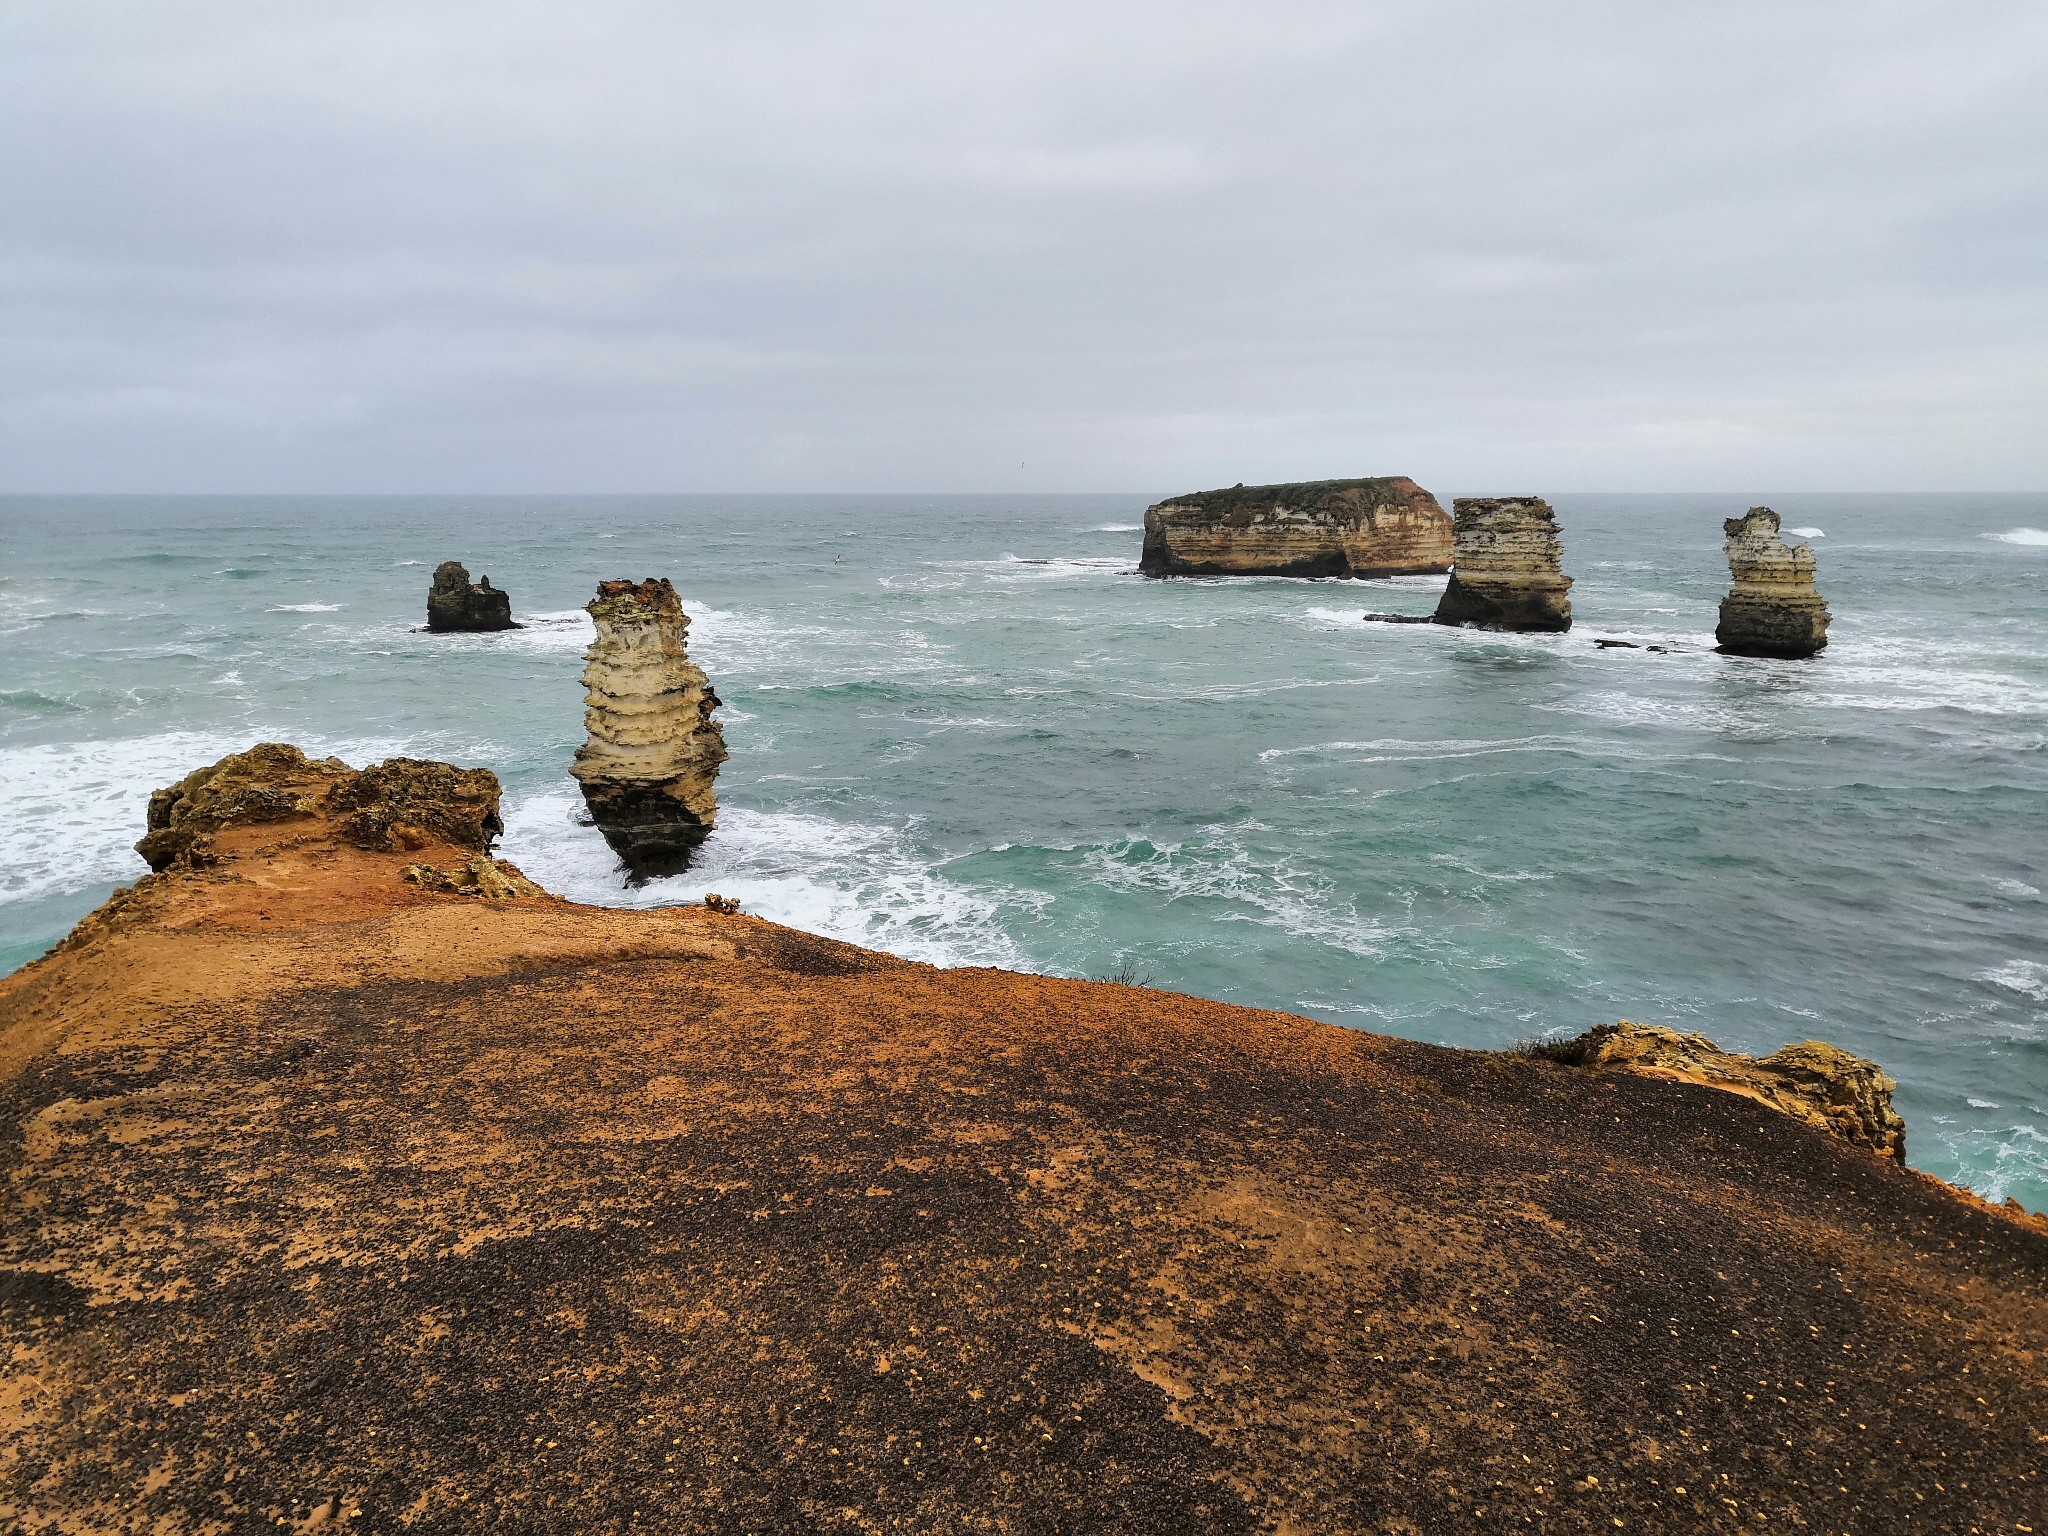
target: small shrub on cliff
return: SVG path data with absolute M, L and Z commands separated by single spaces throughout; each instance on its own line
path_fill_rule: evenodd
M 1591 1031 L 1575 1036 L 1546 1035 L 1525 1038 L 1517 1041 L 1508 1047 L 1508 1054 L 1554 1062 L 1562 1065 L 1577 1066 L 1583 1065 L 1591 1038 Z
M 1151 987 L 1154 979 L 1150 972 L 1139 972 L 1135 960 L 1125 957 L 1121 961 L 1117 969 L 1109 973 L 1090 977 L 1092 981 L 1111 984 L 1145 988 Z

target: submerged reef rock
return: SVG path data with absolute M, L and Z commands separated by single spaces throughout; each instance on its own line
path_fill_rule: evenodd
M 1891 1102 L 1897 1083 L 1874 1063 L 1821 1041 L 1801 1041 L 1759 1059 L 1722 1050 L 1702 1035 L 1623 1021 L 1599 1026 L 1573 1039 L 1540 1045 L 1536 1053 L 1575 1065 L 1620 1067 L 1737 1092 L 1883 1156 L 1905 1161 L 1905 1126 Z
M 1830 612 L 1813 584 L 1817 561 L 1811 545 L 1788 546 L 1781 540 L 1779 515 L 1767 507 L 1753 507 L 1742 517 L 1725 521 L 1725 550 L 1732 577 L 1732 588 L 1721 603 L 1716 636 L 1719 649 L 1732 655 L 1803 659 L 1826 647 Z
M 135 846 L 154 872 L 176 866 L 203 867 L 216 861 L 215 844 L 221 832 L 290 822 L 331 823 L 334 837 L 356 848 L 380 851 L 419 849 L 437 843 L 481 854 L 501 832 L 498 779 L 487 769 L 459 769 L 442 762 L 397 758 L 357 771 L 335 758 L 309 761 L 295 745 L 267 743 L 224 758 L 151 795 L 147 813 L 148 833 Z
M 579 780 L 591 818 L 637 879 L 682 872 L 697 845 L 715 828 L 715 777 L 727 754 L 720 727 L 710 717 L 720 703 L 704 672 L 686 654 L 687 617 L 669 580 L 651 578 L 643 582 L 605 581 L 587 608 L 598 630 L 585 659 L 587 743 L 577 751 L 571 773 Z
M 437 567 L 427 601 L 427 629 L 434 632 L 485 632 L 521 628 L 512 620 L 510 594 L 492 587 L 486 575 L 472 585 L 464 565 L 450 560 Z
M 849 1532 L 1247 1536 L 1254 1532 L 1955 1532 L 2042 1529 L 2048 1230 L 1816 1130 L 1799 1093 L 1700 1087 L 1699 1049 L 1613 1028 L 1585 1053 L 1637 1070 L 1580 1070 L 1524 1055 L 1451 1049 L 1138 986 L 919 964 L 700 905 L 626 911 L 468 888 L 471 850 L 364 850 L 324 808 L 349 770 L 267 747 L 179 785 L 180 816 L 216 822 L 220 863 L 149 875 L 0 987 L 0 1531 Z M 419 797 L 468 781 L 442 764 L 385 776 L 419 824 L 480 832 L 479 799 L 457 795 L 440 818 Z
M 1539 497 L 1459 498 L 1454 503 L 1455 556 L 1450 581 L 1433 615 L 1435 623 L 1516 631 L 1563 632 L 1571 628 L 1572 614 L 1567 593 L 1573 581 L 1561 573 L 1562 547 L 1552 507 Z
M 1439 573 L 1449 568 L 1452 548 L 1451 521 L 1432 495 L 1404 476 L 1228 488 L 1176 497 L 1146 509 L 1140 570 L 1149 575 L 1275 575 L 1305 577 L 1364 577 Z

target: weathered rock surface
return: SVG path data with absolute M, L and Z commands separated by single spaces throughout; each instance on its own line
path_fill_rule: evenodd
M 1173 498 L 1146 509 L 1140 570 L 1150 575 L 1277 575 L 1307 577 L 1361 577 L 1438 573 L 1449 568 L 1452 542 L 1450 520 L 1432 495 L 1404 476 L 1228 488 Z
M 635 877 L 679 873 L 716 823 L 715 776 L 727 753 L 720 728 L 710 717 L 720 703 L 705 673 L 686 657 L 687 617 L 669 580 L 651 578 L 643 582 L 605 581 L 587 608 L 598 628 L 584 668 L 587 742 L 577 751 L 571 773 L 579 780 L 592 819 Z
M 237 821 L 214 796 L 218 863 L 149 876 L 0 988 L 0 1532 L 556 1533 L 865 1531 L 1241 1536 L 1254 1532 L 1954 1532 L 2041 1529 L 2048 1234 L 1744 1096 L 1650 1074 L 1443 1048 L 1135 986 L 915 964 L 702 906 L 613 911 L 518 894 L 485 902 L 402 874 L 471 855 L 366 850 L 295 806 L 335 777 L 290 757 L 235 777 L 266 820 Z M 419 823 L 480 828 L 465 797 L 437 814 L 414 798 Z
M 472 584 L 464 565 L 450 560 L 437 567 L 427 601 L 427 629 L 436 632 L 484 632 L 520 628 L 512 619 L 510 594 L 492 587 L 487 575 Z
M 1552 508 L 1539 497 L 1459 498 L 1454 503 L 1455 551 L 1451 579 L 1433 616 L 1436 623 L 1520 631 L 1561 632 L 1571 629 L 1570 578 L 1561 573 L 1562 547 Z
M 152 795 L 147 810 L 148 832 L 135 848 L 155 872 L 177 865 L 200 868 L 216 861 L 217 835 L 232 829 L 296 822 L 330 823 L 335 837 L 357 848 L 380 851 L 421 849 L 435 842 L 482 855 L 503 829 L 498 814 L 500 789 L 496 776 L 486 769 L 459 769 L 442 762 L 397 758 L 356 771 L 338 759 L 308 760 L 295 745 L 267 743 L 225 758 Z
M 1742 517 L 1724 522 L 1725 547 L 1732 578 L 1731 590 L 1721 603 L 1716 638 L 1721 651 L 1744 656 L 1799 658 L 1813 655 L 1826 646 L 1830 613 L 1814 586 L 1816 557 L 1811 545 L 1787 546 L 1780 536 L 1780 517 L 1768 507 L 1753 507 Z
M 1801 1041 L 1759 1059 L 1722 1050 L 1702 1035 L 1623 1021 L 1599 1026 L 1571 1040 L 1541 1048 L 1541 1053 L 1576 1065 L 1615 1066 L 1738 1092 L 1869 1150 L 1902 1162 L 1905 1157 L 1905 1126 L 1891 1102 L 1897 1083 L 1874 1063 L 1821 1041 Z

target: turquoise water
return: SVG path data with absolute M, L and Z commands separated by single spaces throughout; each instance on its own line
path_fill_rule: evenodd
M 0 499 L 0 968 L 28 960 L 142 866 L 132 853 L 149 790 L 254 740 L 283 739 L 359 761 L 401 752 L 491 766 L 507 785 L 507 855 L 566 895 L 620 904 L 694 900 L 717 888 L 769 917 L 924 959 L 1099 976 L 1129 965 L 1160 985 L 1430 1040 L 1483 1047 L 1623 1016 L 1701 1030 L 1741 1050 L 1817 1035 L 1877 1058 L 1899 1078 L 1915 1163 L 1992 1195 L 2048 1204 L 2048 496 L 1773 497 L 1789 528 L 1813 528 L 1836 641 L 1813 663 L 1738 661 L 1708 649 L 1723 582 L 1718 523 L 1760 497 L 1557 496 L 1580 627 L 1567 636 L 1517 637 L 1359 622 L 1364 609 L 1427 612 L 1442 582 L 1148 581 L 1134 575 L 1144 495 L 1030 498 Z M 727 702 L 721 828 L 690 875 L 629 891 L 579 808 L 565 765 L 580 739 L 581 605 L 601 577 L 671 575 L 695 620 L 690 643 Z M 452 557 L 510 590 L 527 630 L 488 638 L 418 634 L 431 567 Z M 1599 636 L 1676 646 L 1670 654 L 1596 647 Z

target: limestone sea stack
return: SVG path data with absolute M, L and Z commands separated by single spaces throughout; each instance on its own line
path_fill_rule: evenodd
M 1452 523 L 1435 498 L 1411 479 L 1399 476 L 1236 487 L 1175 497 L 1147 508 L 1140 568 L 1147 575 L 1275 575 L 1305 577 L 1362 577 L 1442 573 L 1452 560 Z
M 1725 521 L 1726 551 L 1732 578 L 1731 590 L 1721 603 L 1716 638 L 1720 650 L 1735 655 L 1787 658 L 1810 657 L 1826 646 L 1830 612 L 1813 584 L 1817 558 L 1809 545 L 1789 546 L 1781 540 L 1779 515 L 1767 507 L 1753 507 L 1742 517 Z
M 1567 593 L 1573 581 L 1561 572 L 1562 548 L 1553 509 L 1539 497 L 1459 498 L 1454 503 L 1455 554 L 1451 578 L 1433 616 L 1436 623 L 1517 631 L 1562 632 L 1570 629 L 1573 617 Z
M 720 728 L 710 716 L 720 703 L 704 671 L 686 655 L 687 617 L 668 578 L 603 581 L 587 610 L 597 625 L 584 670 L 587 741 L 576 753 L 571 772 L 579 781 L 593 821 L 636 878 L 678 873 L 687 867 L 693 850 L 716 826 L 715 776 L 727 753 Z
M 493 587 L 487 575 L 472 584 L 465 566 L 450 560 L 437 567 L 427 601 L 427 629 L 433 632 L 486 632 L 520 628 L 512 619 L 510 594 Z

